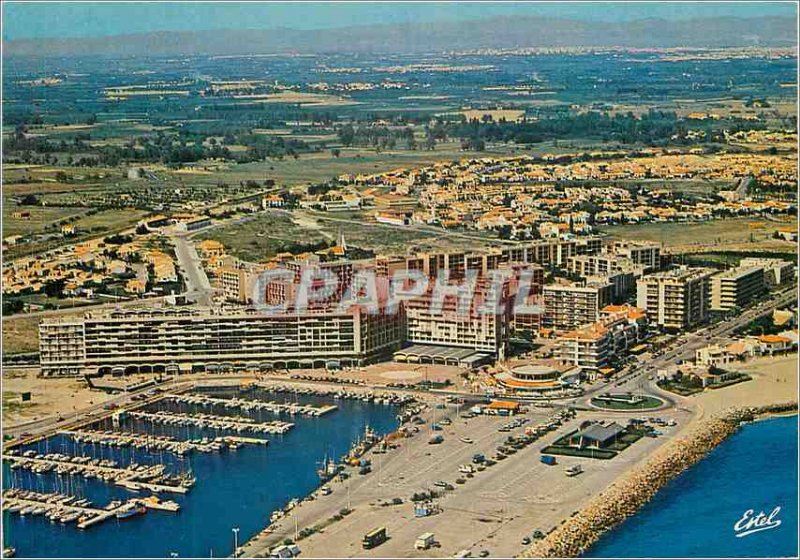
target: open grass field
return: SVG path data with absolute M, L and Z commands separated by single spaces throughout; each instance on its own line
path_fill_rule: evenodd
M 777 228 L 792 223 L 742 218 L 728 219 L 694 223 L 651 223 L 601 227 L 600 231 L 616 238 L 659 242 L 666 248 L 677 248 L 691 250 L 718 249 L 722 247 L 743 250 L 768 250 L 785 251 L 791 248 L 790 243 L 773 239 L 772 234 Z
M 270 211 L 240 219 L 198 234 L 196 240 L 213 239 L 225 245 L 230 253 L 242 259 L 254 262 L 266 260 L 281 252 L 294 248 L 296 253 L 298 245 L 337 241 L 342 233 L 349 247 L 371 250 L 378 254 L 405 254 L 418 251 L 475 247 L 476 243 L 498 241 L 492 238 L 482 238 L 476 234 L 465 236 L 449 232 L 438 232 L 433 230 L 390 226 L 369 221 L 369 212 L 357 213 L 295 212 L 291 214 L 281 211 Z
M 73 244 L 87 239 L 106 236 L 132 227 L 147 213 L 141 210 L 127 209 L 111 209 L 102 211 L 92 215 L 84 215 L 72 222 L 78 229 L 78 235 L 70 237 L 64 237 L 57 235 L 50 239 L 46 239 L 9 247 L 5 254 L 5 258 L 16 258 L 26 255 L 44 252 L 68 244 Z M 7 236 L 8 225 L 4 223 L 3 228 L 3 235 Z M 69 208 L 68 210 L 74 211 L 77 209 Z
M 21 316 L 7 317 L 2 320 L 2 331 L 3 353 L 7 355 L 34 352 L 38 351 L 39 338 L 38 335 L 38 326 L 40 318 L 37 316 Z
M 287 213 L 270 212 L 247 217 L 199 234 L 196 239 L 212 239 L 224 244 L 230 254 L 247 261 L 256 262 L 266 260 L 297 245 L 328 242 L 334 238 L 319 231 L 296 224 Z
M 3 238 L 14 235 L 23 235 L 32 233 L 43 232 L 48 228 L 52 227 L 60 221 L 67 218 L 76 217 L 86 211 L 75 208 L 69 208 L 33 206 L 18 206 L 5 202 L 3 209 Z M 23 212 L 30 215 L 22 218 Z
M 125 209 L 114 209 L 104 210 L 92 215 L 83 216 L 74 223 L 81 230 L 110 231 L 118 231 L 135 225 L 147 213 L 146 211 L 127 208 Z
M 302 154 L 297 160 L 289 158 L 237 165 L 233 165 L 223 171 L 200 174 L 202 181 L 207 183 L 221 181 L 232 184 L 240 181 L 274 179 L 277 184 L 290 186 L 321 182 L 346 174 L 365 174 L 378 173 L 401 168 L 412 168 L 431 164 L 441 161 L 458 160 L 464 158 L 476 157 L 509 156 L 520 153 L 509 147 L 494 149 L 490 147 L 484 152 L 461 151 L 456 143 L 439 144 L 434 151 L 418 150 L 394 150 L 378 153 L 366 148 L 342 148 L 339 157 L 335 157 L 328 151 L 310 154 Z M 183 177 L 188 184 L 192 180 L 188 174 Z

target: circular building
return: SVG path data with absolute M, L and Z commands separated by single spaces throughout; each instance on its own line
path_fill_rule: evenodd
M 543 394 L 562 390 L 579 380 L 580 369 L 573 367 L 566 371 L 547 365 L 528 364 L 514 367 L 510 370 L 498 373 L 495 378 L 499 385 L 516 394 Z

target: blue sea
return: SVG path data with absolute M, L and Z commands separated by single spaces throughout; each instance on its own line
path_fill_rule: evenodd
M 316 469 L 325 456 L 337 459 L 344 455 L 368 425 L 382 435 L 397 428 L 396 408 L 357 401 L 335 401 L 339 409 L 321 417 L 281 416 L 296 425 L 288 434 L 269 436 L 269 446 L 244 445 L 237 450 L 220 453 L 196 453 L 182 459 L 170 454 L 151 454 L 131 448 L 105 448 L 88 444 L 78 445 L 61 435 L 31 447 L 43 453 L 47 451 L 115 459 L 126 465 L 132 460 L 141 464 L 165 461 L 174 471 L 191 469 L 198 482 L 186 495 L 162 494 L 162 499 L 176 500 L 182 507 L 178 514 L 151 510 L 146 515 L 122 521 L 112 519 L 83 531 L 72 525 L 53 524 L 42 516 L 26 517 L 4 512 L 4 545 L 16 547 L 18 557 L 227 557 L 233 553 L 233 527 L 240 527 L 240 544 L 268 525 L 270 513 L 283 506 L 292 498 L 304 498 L 320 484 Z M 52 473 L 38 476 L 18 469 L 13 474 L 4 464 L 4 484 L 42 491 L 62 490 L 66 484 L 70 492 L 86 497 L 101 507 L 113 499 L 128 499 L 134 496 L 129 491 L 94 480 L 60 477 Z M 180 439 L 217 435 L 202 430 L 137 424 L 141 433 L 171 434 Z M 334 401 L 302 396 L 297 400 L 302 403 L 330 403 Z M 263 395 L 266 400 L 285 400 L 277 395 Z M 262 421 L 278 419 L 262 411 Z M 214 414 L 226 414 L 215 409 Z
M 798 553 L 798 473 L 797 460 L 798 417 L 792 416 L 769 419 L 746 425 L 714 450 L 698 464 L 685 472 L 660 491 L 652 501 L 598 542 L 585 557 L 796 557 Z M 748 509 L 768 515 L 777 507 L 781 508 L 776 518 L 782 523 L 775 528 L 737 538 L 734 526 Z

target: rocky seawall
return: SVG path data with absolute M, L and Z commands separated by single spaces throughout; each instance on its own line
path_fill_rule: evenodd
M 591 501 L 588 505 L 558 526 L 544 538 L 522 553 L 519 557 L 538 558 L 576 557 L 588 550 L 602 535 L 630 516 L 655 496 L 658 491 L 682 472 L 696 463 L 737 430 L 742 423 L 752 421 L 762 416 L 797 412 L 797 402 L 791 402 L 751 408 L 730 409 L 699 423 L 687 434 L 659 449 L 651 459 L 611 485 Z

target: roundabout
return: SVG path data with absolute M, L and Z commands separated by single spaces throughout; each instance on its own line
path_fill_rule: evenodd
M 654 410 L 662 408 L 667 403 L 662 399 L 652 395 L 625 393 L 604 393 L 591 398 L 590 403 L 592 407 L 603 410 L 614 411 L 637 411 Z

